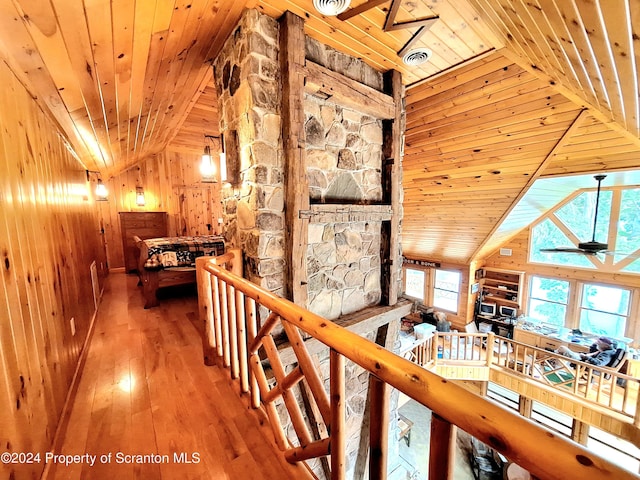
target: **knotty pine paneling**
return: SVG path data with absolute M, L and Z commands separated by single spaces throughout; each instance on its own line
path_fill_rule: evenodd
M 95 312 L 90 266 L 95 261 L 104 276 L 105 258 L 100 238 L 95 205 L 87 194 L 86 170 L 67 149 L 54 125 L 4 63 L 0 63 L 0 211 L 0 254 L 1 258 L 0 301 L 0 443 L 2 451 L 38 453 L 43 456 L 51 447 L 75 370 Z M 44 466 L 43 461 L 30 464 L 0 464 L 0 478 L 39 478 Z M 75 336 L 71 328 L 71 318 L 75 323 Z
M 222 232 L 217 220 L 222 217 L 220 198 L 220 183 L 204 183 L 200 181 L 199 165 L 204 145 L 203 143 L 190 151 L 170 148 L 143 161 L 135 166 L 104 182 L 109 190 L 109 202 L 97 202 L 105 232 L 109 268 L 124 267 L 124 260 L 118 212 L 143 211 L 165 211 L 168 215 L 168 227 L 170 236 L 217 234 Z M 137 206 L 135 200 L 136 186 L 142 186 L 145 194 L 145 206 L 141 207 Z M 217 153 L 212 151 L 214 158 Z

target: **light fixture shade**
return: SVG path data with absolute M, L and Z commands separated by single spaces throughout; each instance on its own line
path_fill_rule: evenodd
M 216 172 L 215 166 L 212 160 L 211 154 L 210 147 L 207 145 L 202 156 L 200 167 L 200 172 L 202 176 L 202 182 L 216 182 L 215 178 Z
M 348 8 L 350 4 L 350 0 L 313 0 L 313 4 L 316 10 L 323 15 L 328 16 L 335 16 L 343 12 Z
M 145 202 L 144 191 L 142 187 L 136 187 L 136 205 L 140 206 L 144 206 Z
M 103 184 L 101 179 L 98 179 L 96 188 L 95 193 L 97 202 L 98 201 L 107 201 L 108 193 L 108 191 L 105 185 Z
M 422 64 L 426 62 L 430 59 L 432 55 L 432 51 L 427 48 L 418 48 L 409 51 L 404 55 L 402 59 L 405 64 L 411 66 L 416 66 Z

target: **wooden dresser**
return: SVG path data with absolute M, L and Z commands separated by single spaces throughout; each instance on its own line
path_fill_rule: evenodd
M 137 270 L 138 266 L 138 248 L 133 240 L 133 236 L 137 236 L 144 240 L 150 238 L 165 237 L 168 235 L 167 216 L 166 212 L 119 212 L 125 265 L 125 271 L 129 273 Z

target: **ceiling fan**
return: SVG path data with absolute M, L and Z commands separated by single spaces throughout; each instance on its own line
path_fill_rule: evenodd
M 614 252 L 608 250 L 608 244 L 597 242 L 595 240 L 600 193 L 601 182 L 607 176 L 601 174 L 593 176 L 598 183 L 593 226 L 593 232 L 591 241 L 578 243 L 578 247 L 558 247 L 554 248 L 540 249 L 540 252 L 555 253 L 577 253 L 585 255 L 595 255 L 599 253 L 606 254 L 613 254 Z

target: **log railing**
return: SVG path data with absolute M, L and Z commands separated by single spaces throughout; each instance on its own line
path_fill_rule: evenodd
M 241 251 L 232 251 L 212 260 L 197 258 L 198 291 L 201 317 L 204 321 L 204 354 L 206 364 L 213 364 L 218 359 L 239 383 L 242 391 L 250 394 L 253 408 L 263 407 L 266 411 L 278 444 L 290 462 L 331 455 L 331 479 L 345 478 L 345 358 L 353 361 L 371 374 L 373 386 L 370 408 L 369 478 L 385 478 L 389 419 L 388 404 L 389 387 L 395 388 L 432 410 L 440 428 L 431 431 L 432 451 L 448 451 L 455 425 L 503 454 L 540 478 L 584 479 L 590 478 L 623 480 L 638 477 L 575 443 L 555 435 L 491 401 L 478 396 L 407 360 L 366 339 L 265 290 L 233 273 L 241 271 Z M 292 394 L 292 388 L 304 378 L 311 392 L 314 404 L 326 426 L 324 436 L 311 435 Z M 330 373 L 328 394 L 304 345 L 300 330 L 330 348 Z M 282 325 L 297 356 L 297 366 L 286 373 L 271 334 L 278 323 Z M 287 410 L 297 438 L 288 438 L 282 428 L 275 403 L 282 402 Z M 430 478 L 450 478 L 449 461 L 431 462 Z M 267 380 L 264 366 L 268 362 L 276 382 Z

